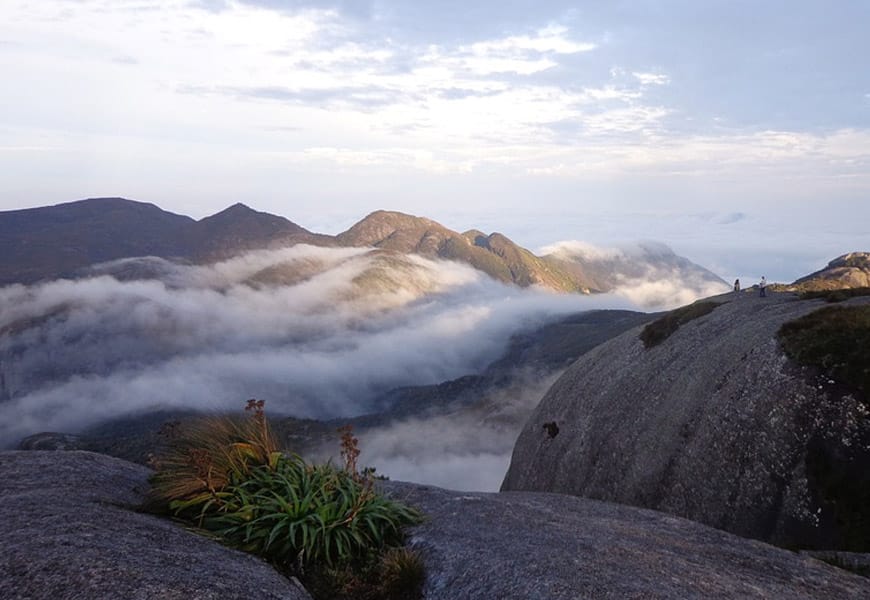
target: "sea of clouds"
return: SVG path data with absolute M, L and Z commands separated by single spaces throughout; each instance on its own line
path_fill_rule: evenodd
M 165 409 L 236 410 L 250 397 L 266 399 L 270 414 L 322 419 L 348 417 L 382 410 L 375 401 L 379 394 L 396 387 L 437 383 L 480 371 L 503 352 L 513 334 L 535 328 L 559 316 L 598 308 L 635 308 L 646 304 L 636 285 L 629 292 L 593 296 L 565 295 L 504 285 L 463 264 L 363 249 L 334 249 L 301 245 L 280 250 L 260 251 L 209 266 L 182 265 L 155 258 L 127 259 L 94 267 L 90 277 L 0 288 L 0 446 L 11 447 L 26 435 L 42 431 L 75 432 L 110 419 Z M 367 438 L 367 458 L 390 476 L 488 490 L 502 477 L 515 432 L 497 424 L 485 429 L 445 418 L 387 428 Z M 683 302 L 688 295 L 680 282 L 653 283 L 659 308 Z M 545 389 L 541 379 L 533 377 L 510 401 L 530 411 Z M 416 463 L 402 440 L 420 440 L 422 436 L 433 441 L 427 469 Z M 669 302 L 661 303 L 662 285 L 674 286 Z

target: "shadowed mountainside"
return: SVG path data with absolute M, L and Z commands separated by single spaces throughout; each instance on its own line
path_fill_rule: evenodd
M 323 244 L 328 242 L 284 218 L 255 211 L 241 204 L 236 204 L 221 212 L 199 221 L 162 210 L 155 205 L 118 198 L 96 198 L 46 207 L 0 212 L 0 285 L 15 283 L 28 283 L 61 277 L 74 277 L 79 270 L 91 265 L 124 258 L 150 256 L 194 262 L 215 260 L 232 256 L 251 249 L 278 247 L 302 242 Z

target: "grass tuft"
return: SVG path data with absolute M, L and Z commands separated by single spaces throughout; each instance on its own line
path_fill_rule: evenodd
M 381 562 L 381 587 L 383 596 L 392 600 L 412 600 L 420 597 L 425 579 L 425 570 L 422 560 L 417 553 L 407 548 L 393 548 L 385 554 Z
M 710 301 L 700 301 L 671 311 L 660 318 L 650 323 L 644 328 L 639 337 L 647 349 L 651 348 L 660 344 L 678 330 L 680 326 L 713 311 L 720 304 Z
M 870 321 L 870 305 L 840 307 L 825 307 L 783 325 L 778 332 L 779 341 L 786 354 L 800 364 L 817 368 L 831 379 L 859 391 L 866 397 L 870 391 Z
M 170 440 L 169 451 L 154 463 L 156 473 L 151 477 L 154 501 L 176 517 L 194 524 L 227 544 L 267 559 L 283 571 L 298 576 L 316 598 L 370 598 L 374 600 L 401 600 L 419 598 L 422 584 L 422 563 L 416 555 L 402 548 L 405 527 L 421 522 L 422 514 L 413 508 L 388 498 L 374 489 L 374 469 L 357 470 L 358 442 L 350 427 L 341 428 L 344 469 L 329 464 L 309 465 L 299 456 L 280 453 L 264 413 L 262 401 L 248 401 L 248 418 L 206 418 L 187 424 Z
M 152 499 L 156 506 L 166 506 L 173 502 L 207 501 L 212 498 L 233 480 L 245 477 L 252 467 L 271 464 L 280 456 L 276 440 L 265 418 L 263 401 L 248 400 L 246 409 L 249 413 L 247 418 L 225 416 L 205 417 L 178 425 L 168 442 L 168 449 L 162 456 L 155 458 L 151 465 L 156 471 L 152 478 Z
M 804 461 L 807 485 L 813 498 L 819 502 L 829 516 L 827 526 L 833 529 L 839 539 L 836 547 L 855 552 L 870 552 L 870 450 L 865 412 L 856 425 L 865 431 L 855 444 L 847 435 L 841 438 L 835 431 L 829 431 L 827 435 L 817 435 L 808 442 Z M 870 346 L 870 305 L 857 306 L 830 306 L 822 308 L 783 325 L 778 332 L 778 339 L 785 353 L 796 362 L 822 374 L 828 383 L 844 388 L 866 407 L 870 393 L 870 355 L 867 351 Z
M 841 302 L 854 297 L 866 296 L 870 295 L 870 287 L 864 287 L 860 288 L 847 288 L 828 290 L 814 290 L 802 292 L 798 297 L 802 300 L 823 299 L 830 303 Z

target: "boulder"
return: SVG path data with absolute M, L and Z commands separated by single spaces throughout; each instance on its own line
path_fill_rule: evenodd
M 742 535 L 790 547 L 870 552 L 870 507 L 864 500 L 870 491 L 870 421 L 866 399 L 807 367 L 799 367 L 784 355 L 776 336 L 781 325 L 827 305 L 821 300 L 799 300 L 795 294 L 769 293 L 766 299 L 742 292 L 712 299 L 720 304 L 711 312 L 685 323 L 660 344 L 647 348 L 639 338 L 641 328 L 629 331 L 581 356 L 546 393 L 518 438 L 502 489 L 558 492 L 657 509 Z M 868 304 L 870 297 L 858 297 L 839 305 Z
M 304 589 L 255 557 L 229 548 L 187 530 L 169 520 L 136 511 L 143 500 L 150 471 L 144 467 L 106 456 L 87 452 L 9 451 L 0 453 L 0 520 L 6 528 L 0 558 L 0 597 L 5 600 L 28 599 L 100 599 L 104 598 L 201 600 L 258 599 L 302 600 L 311 598 Z
M 427 515 L 426 522 L 410 530 L 409 545 L 422 555 L 427 573 L 423 596 L 428 600 L 492 599 L 507 600 L 649 599 L 768 598 L 810 599 L 870 597 L 870 579 L 836 568 L 815 559 L 659 512 L 564 495 L 532 492 L 464 493 L 406 483 L 387 482 L 383 486 L 395 497 L 421 508 Z

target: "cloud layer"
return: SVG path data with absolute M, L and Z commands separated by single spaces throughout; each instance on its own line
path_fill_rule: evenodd
M 156 259 L 141 259 L 160 279 L 121 281 L 108 275 L 73 281 L 56 281 L 32 287 L 12 286 L 0 289 L 0 356 L 8 401 L 0 404 L 0 437 L 7 440 L 40 430 L 75 429 L 107 418 L 158 408 L 228 409 L 251 397 L 266 398 L 275 413 L 317 418 L 348 416 L 378 409 L 368 403 L 376 394 L 397 386 L 435 383 L 477 371 L 500 354 L 511 333 L 540 324 L 552 316 L 627 301 L 615 299 L 556 295 L 504 286 L 463 265 L 359 249 L 328 249 L 298 246 L 286 250 L 259 252 L 208 267 L 180 266 Z M 97 267 L 96 272 L 130 273 L 131 260 Z
M 509 387 L 488 392 L 474 405 L 450 414 L 426 418 L 412 418 L 367 430 L 360 435 L 360 465 L 375 467 L 379 473 L 394 479 L 434 485 L 451 489 L 473 491 L 498 491 L 509 464 L 514 444 L 528 416 L 561 372 L 536 372 L 522 369 L 515 373 Z M 314 453 L 316 458 L 340 461 L 333 444 Z

